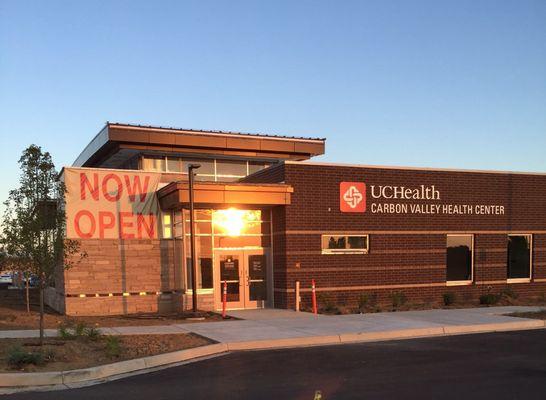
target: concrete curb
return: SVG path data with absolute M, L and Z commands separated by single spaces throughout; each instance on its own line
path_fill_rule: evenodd
M 405 339 L 479 333 L 520 330 L 539 329 L 546 327 L 546 320 L 522 320 L 513 322 L 487 324 L 434 327 L 371 332 L 351 333 L 321 336 L 274 339 L 213 344 L 205 346 L 99 366 L 84 369 L 54 372 L 30 373 L 0 373 L 0 394 L 11 393 L 20 391 L 37 390 L 65 389 L 95 384 L 139 373 L 143 373 L 183 363 L 198 361 L 208 357 L 227 353 L 231 351 L 258 350 L 316 346 Z
M 29 373 L 0 373 L 0 394 L 21 390 L 33 390 L 45 387 L 57 389 L 76 387 L 83 383 L 90 382 L 99 383 L 111 377 L 173 364 L 180 363 L 228 352 L 227 344 L 214 344 L 141 358 L 123 361 L 89 368 L 65 371 Z

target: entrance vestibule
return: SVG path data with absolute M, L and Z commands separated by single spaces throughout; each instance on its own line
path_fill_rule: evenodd
M 222 307 L 224 283 L 227 287 L 226 305 L 228 309 L 265 308 L 268 303 L 268 283 L 269 263 L 267 250 L 263 249 L 227 249 L 223 250 L 215 250 L 214 258 L 215 262 L 215 298 L 215 303 L 218 309 Z

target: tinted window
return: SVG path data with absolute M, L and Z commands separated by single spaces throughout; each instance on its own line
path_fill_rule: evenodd
M 167 171 L 172 172 L 180 172 L 181 170 L 180 160 L 179 158 L 167 157 Z
M 213 277 L 212 258 L 198 258 L 197 272 L 198 272 L 197 276 L 198 288 L 209 289 L 213 288 Z M 193 285 L 192 276 L 192 269 L 191 258 L 187 258 L 187 272 L 188 288 L 192 289 Z
M 217 176 L 224 175 L 237 176 L 242 177 L 247 175 L 247 165 L 246 161 L 235 161 L 221 160 L 217 160 L 217 166 L 216 164 L 217 172 Z
M 508 279 L 521 278 L 530 278 L 531 257 L 530 244 L 531 239 L 530 235 L 512 235 L 508 237 Z
M 472 279 L 472 235 L 466 235 L 462 236 L 456 235 L 447 235 L 447 281 L 467 281 Z
M 251 174 L 261 170 L 267 167 L 269 165 L 265 163 L 255 162 L 249 162 L 249 174 Z
M 188 173 L 188 168 L 190 164 L 199 164 L 201 167 L 195 170 L 196 175 L 214 175 L 214 162 L 211 160 L 203 160 L 181 159 L 181 172 Z

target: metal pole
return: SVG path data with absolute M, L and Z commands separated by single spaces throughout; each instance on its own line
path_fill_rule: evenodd
M 193 314 L 197 313 L 197 264 L 195 254 L 195 248 L 194 205 L 194 190 L 193 186 L 194 182 L 194 172 L 193 170 L 198 168 L 201 166 L 198 164 L 191 164 L 188 166 L 189 182 L 189 189 L 190 211 L 190 241 L 191 239 L 190 247 L 192 267 L 192 302 Z

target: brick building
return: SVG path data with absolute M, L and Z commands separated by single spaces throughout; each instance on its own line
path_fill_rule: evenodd
M 315 279 L 320 296 L 334 303 L 355 304 L 362 292 L 388 303 L 393 294 L 402 293 L 412 302 L 441 302 L 443 293 L 450 292 L 469 300 L 487 292 L 499 292 L 508 286 L 523 297 L 546 294 L 546 174 L 383 167 L 318 163 L 307 160 L 324 152 L 325 139 L 319 139 L 187 130 L 108 123 L 63 175 L 66 183 L 67 237 L 78 239 L 88 256 L 71 270 L 58 271 L 54 288 L 48 290 L 48 302 L 59 311 L 75 315 L 90 315 L 181 310 L 190 308 L 192 292 L 189 229 L 187 165 L 199 163 L 196 178 L 196 250 L 199 307 L 203 309 L 221 309 L 221 282 L 228 282 L 228 308 L 294 307 L 296 280 L 301 282 L 303 304 L 310 304 L 310 281 Z

